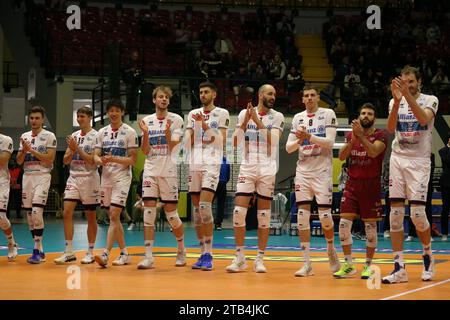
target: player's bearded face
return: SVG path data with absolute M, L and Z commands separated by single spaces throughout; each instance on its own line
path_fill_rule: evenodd
M 264 94 L 263 99 L 262 97 L 262 102 L 265 107 L 270 109 L 274 107 L 275 99 L 275 94 L 273 93 L 269 94 Z
M 374 118 L 370 119 L 367 117 L 365 117 L 361 118 L 360 116 L 360 122 L 362 127 L 366 129 L 372 127 L 374 124 Z
M 420 80 L 418 81 L 413 73 L 410 73 L 402 76 L 403 80 L 407 83 L 410 94 L 414 96 L 415 95 L 419 92 Z
M 208 106 L 212 104 L 215 97 L 215 95 L 214 91 L 210 90 L 207 88 L 201 88 L 205 90 L 200 90 L 200 100 L 203 106 Z

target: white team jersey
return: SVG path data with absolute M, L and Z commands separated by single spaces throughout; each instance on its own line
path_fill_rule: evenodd
M 13 142 L 11 137 L 4 135 L 0 134 L 0 153 L 5 152 L 7 152 L 11 154 L 13 151 Z M 9 190 L 10 180 L 10 176 L 8 168 L 8 163 L 7 163 L 2 167 L 0 167 L 0 185 L 2 186 L 6 186 Z
M 126 124 L 122 124 L 120 128 L 113 130 L 110 125 L 102 128 L 98 131 L 95 147 L 97 149 L 101 149 L 101 156 L 110 154 L 110 155 L 118 157 L 127 157 L 129 154 L 127 150 L 138 147 L 138 140 L 136 131 L 133 128 Z M 109 163 L 103 167 L 102 174 L 102 184 L 103 186 L 105 181 L 112 183 L 119 181 L 124 178 L 131 178 L 131 166 L 128 166 L 116 163 Z
M 86 176 L 90 175 L 97 170 L 97 164 L 90 165 L 85 162 L 77 151 L 73 156 L 70 165 L 70 175 L 75 176 Z M 98 133 L 95 129 L 91 129 L 87 134 L 83 134 L 81 130 L 79 130 L 73 133 L 72 136 L 76 141 L 81 149 L 85 152 L 89 154 L 93 153 L 95 146 L 96 138 Z
M 219 135 L 220 129 L 228 129 L 229 123 L 229 112 L 225 109 L 216 106 L 212 111 L 204 111 L 202 107 L 190 111 L 187 118 L 187 129 L 194 129 L 195 122 L 192 115 L 201 113 L 206 124 Z M 214 149 L 214 144 L 210 144 L 202 143 L 201 146 L 203 151 L 202 154 L 208 158 L 202 161 L 198 160 L 196 154 L 191 153 L 191 163 L 190 170 L 192 171 L 201 170 L 202 164 L 206 161 L 207 164 L 216 164 L 220 165 L 222 162 L 223 149 L 218 151 Z M 202 129 L 196 132 L 195 141 L 203 141 L 204 130 Z M 196 148 L 196 142 L 194 144 L 193 148 Z M 196 159 L 194 160 L 193 155 Z
M 421 126 L 409 106 L 405 98 L 403 96 L 399 106 L 397 124 L 395 132 L 395 137 L 392 143 L 392 153 L 401 156 L 417 158 L 430 158 L 432 143 L 432 131 L 434 124 L 434 117 L 428 124 Z M 432 95 L 420 94 L 417 100 L 418 105 L 423 109 L 430 108 L 435 115 L 437 113 L 438 107 L 438 98 Z M 392 98 L 389 104 L 389 112 L 391 112 L 394 101 Z
M 326 138 L 326 128 L 331 127 L 336 127 L 338 125 L 335 113 L 332 109 L 319 108 L 314 114 L 308 114 L 306 110 L 295 115 L 293 119 L 290 134 L 293 134 L 302 127 L 305 127 L 308 133 L 318 137 Z M 332 150 L 325 149 L 316 144 L 312 143 L 305 139 L 299 146 L 299 158 L 297 164 L 297 171 L 306 173 L 332 167 L 332 161 L 333 155 Z
M 268 113 L 264 114 L 258 114 L 257 107 L 254 107 L 259 118 L 268 130 L 265 132 L 261 132 L 254 121 L 250 119 L 247 124 L 247 128 L 245 134 L 245 143 L 248 149 L 248 155 L 242 156 L 241 169 L 248 170 L 252 170 L 256 167 L 261 167 L 261 169 L 267 168 L 272 174 L 275 174 L 277 166 L 276 159 L 276 155 L 278 152 L 278 145 L 275 149 L 272 145 L 271 156 L 269 159 L 268 154 L 267 135 L 272 129 L 276 129 L 280 130 L 280 138 L 283 131 L 284 125 L 284 115 L 280 112 L 270 109 Z M 236 128 L 239 128 L 244 121 L 247 109 L 243 109 L 239 114 Z
M 154 177 L 177 177 L 177 163 L 176 165 L 177 155 L 170 155 L 169 148 L 165 135 L 165 130 L 168 118 L 172 121 L 171 128 L 170 127 L 172 139 L 179 140 L 183 134 L 182 130 L 184 125 L 182 117 L 170 111 L 167 116 L 164 118 L 159 119 L 155 113 L 145 117 L 143 120 L 148 127 L 149 137 L 150 151 L 145 161 L 144 167 L 145 173 Z
M 57 141 L 55 136 L 52 132 L 42 129 L 40 133 L 34 136 L 31 131 L 26 132 L 22 134 L 21 139 L 31 142 L 32 149 L 44 154 L 47 153 L 47 149 L 56 149 L 57 145 Z M 53 167 L 53 164 L 49 165 L 45 164 L 28 152 L 25 156 L 24 165 L 24 173 L 29 174 L 50 173 Z M 23 150 L 22 149 L 22 144 L 20 144 L 19 151 Z

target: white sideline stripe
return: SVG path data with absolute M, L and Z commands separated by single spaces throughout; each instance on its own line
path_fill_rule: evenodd
M 412 293 L 427 289 L 429 288 L 443 284 L 447 282 L 450 282 L 450 279 L 446 279 L 446 280 L 433 284 L 427 286 L 412 290 L 408 291 L 395 295 L 380 299 L 381 300 L 388 300 L 396 298 L 402 296 Z

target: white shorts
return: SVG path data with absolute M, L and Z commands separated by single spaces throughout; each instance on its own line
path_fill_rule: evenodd
M 410 201 L 416 201 L 425 204 L 427 197 L 428 185 L 430 176 L 431 164 L 430 159 L 410 159 L 397 156 L 392 153 L 390 160 L 389 191 L 389 196 L 391 200 L 396 201 L 394 200 L 404 201 L 404 199 L 408 199 Z
M 107 186 L 109 185 L 104 186 L 102 185 L 100 189 L 101 199 L 101 207 L 108 208 L 112 205 L 118 207 L 124 208 L 125 207 L 131 183 L 131 178 L 126 180 L 125 180 L 115 184 L 114 186 Z
M 199 193 L 203 190 L 209 191 L 215 193 L 218 185 L 220 174 L 220 165 L 209 165 L 204 167 L 204 169 L 200 171 L 189 171 L 189 193 Z
M 143 180 L 142 189 L 142 196 L 143 200 L 157 200 L 159 197 L 163 203 L 178 203 L 178 182 L 177 177 L 162 177 L 144 176 Z
M 7 212 L 8 200 L 9 202 L 10 187 L 9 182 L 4 182 L 4 183 L 0 188 L 0 212 Z
M 51 182 L 51 177 L 50 173 L 40 174 L 26 174 L 26 172 L 23 176 L 22 201 L 22 207 L 27 210 L 31 210 L 33 206 L 41 207 L 45 207 Z
M 100 200 L 100 177 L 98 173 L 94 173 L 93 175 L 75 177 L 71 175 L 68 179 L 66 185 L 64 196 L 64 201 L 81 201 L 82 204 L 90 206 L 99 204 Z
M 332 176 L 331 168 L 329 169 L 325 169 L 317 174 L 316 176 L 306 176 L 297 170 L 295 178 L 295 192 L 296 200 L 297 204 L 308 204 L 312 202 L 315 195 L 316 201 L 318 205 L 327 206 L 331 206 L 332 202 L 332 193 L 333 189 Z
M 257 195 L 263 199 L 272 200 L 274 192 L 276 176 L 274 175 L 262 175 L 258 173 L 253 170 L 246 170 L 241 168 L 238 176 L 238 180 L 236 188 L 236 196 L 252 196 L 256 190 Z

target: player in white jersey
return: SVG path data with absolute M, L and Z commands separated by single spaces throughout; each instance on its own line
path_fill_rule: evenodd
M 144 206 L 143 218 L 144 224 L 145 258 L 138 263 L 137 269 L 149 269 L 154 267 L 154 260 L 152 251 L 155 237 L 155 221 L 157 213 L 157 201 L 159 197 L 164 206 L 164 211 L 178 245 L 177 255 L 175 266 L 186 266 L 186 252 L 184 244 L 184 231 L 182 222 L 177 212 L 178 198 L 177 159 L 179 150 L 178 145 L 183 132 L 183 120 L 181 116 L 168 111 L 172 90 L 166 86 L 159 86 L 154 89 L 152 94 L 156 112 L 143 118 L 139 123 L 142 133 L 141 149 L 146 156 L 144 167 L 142 189 L 142 195 Z
M 14 261 L 17 256 L 17 245 L 15 241 L 10 222 L 6 215 L 9 197 L 10 187 L 10 176 L 8 168 L 8 163 L 12 153 L 14 149 L 12 139 L 8 136 L 0 134 L 0 229 L 2 229 L 8 241 L 8 254 L 7 256 L 9 261 Z
M 234 231 L 236 246 L 236 256 L 230 265 L 225 268 L 229 272 L 241 272 L 247 268 L 244 252 L 245 230 L 245 221 L 250 200 L 256 191 L 257 197 L 258 243 L 258 253 L 254 263 L 254 272 L 263 273 L 267 272 L 263 262 L 264 254 L 268 241 L 271 213 L 271 203 L 274 191 L 276 174 L 278 167 L 277 161 L 279 140 L 282 134 L 284 125 L 284 118 L 283 114 L 273 109 L 276 97 L 276 90 L 272 85 L 266 84 L 260 87 L 258 93 L 258 104 L 255 108 L 250 102 L 245 110 L 240 111 L 233 139 L 234 147 L 240 146 L 243 151 L 243 157 L 240 168 L 236 190 L 235 206 L 233 216 Z
M 392 145 L 392 151 L 390 162 L 389 192 L 391 205 L 390 222 L 390 231 L 394 257 L 394 270 L 390 275 L 383 278 L 382 282 L 387 284 L 404 282 L 408 281 L 403 259 L 403 239 L 404 235 L 403 226 L 405 212 L 404 201 L 407 198 L 410 205 L 411 218 L 416 228 L 418 236 L 423 246 L 423 264 L 422 281 L 431 281 L 434 275 L 434 259 L 432 255 L 430 225 L 426 217 L 425 208 L 427 197 L 427 188 L 429 180 L 431 167 L 430 160 L 434 120 L 438 107 L 438 99 L 434 96 L 420 93 L 421 79 L 420 71 L 413 67 L 407 66 L 401 71 L 401 76 L 392 80 L 391 89 L 393 98 L 390 102 L 387 128 L 390 133 L 396 132 Z
M 131 259 L 126 248 L 123 227 L 120 221 L 120 215 L 125 206 L 132 179 L 131 167 L 135 164 L 137 155 L 138 141 L 136 131 L 128 125 L 122 122 L 122 118 L 125 108 L 120 99 L 111 99 L 108 103 L 106 108 L 110 123 L 109 125 L 100 129 L 97 135 L 97 141 L 95 145 L 94 160 L 96 164 L 103 167 L 101 178 L 101 206 L 109 211 L 110 224 L 108 230 L 106 245 L 103 253 L 94 257 L 96 262 L 102 267 L 106 267 L 108 263 L 110 252 L 116 239 L 121 250 L 119 257 L 111 263 L 114 265 L 121 266 L 131 263 Z
M 56 154 L 57 141 L 55 135 L 43 128 L 45 114 L 45 110 L 40 106 L 33 106 L 28 114 L 28 119 L 31 127 L 31 131 L 25 132 L 20 139 L 20 145 L 17 159 L 17 163 L 24 166 L 22 197 L 22 206 L 27 212 L 27 219 L 31 233 L 34 239 L 34 247 L 32 256 L 26 261 L 31 264 L 38 264 L 45 261 L 45 256 L 42 243 L 44 228 L 43 212 L 46 204 L 51 181 L 51 172 Z
M 87 105 L 77 109 L 77 119 L 80 129 L 66 138 L 68 146 L 64 155 L 63 161 L 65 165 L 70 165 L 70 175 L 67 181 L 64 196 L 64 210 L 63 214 L 64 220 L 65 248 L 63 255 L 53 260 L 57 264 L 62 264 L 76 260 L 72 245 L 74 232 L 73 219 L 73 214 L 78 202 L 82 203 L 85 211 L 85 215 L 88 221 L 87 235 L 88 239 L 88 251 L 85 256 L 81 261 L 82 264 L 89 264 L 94 262 L 94 248 L 97 231 L 96 212 L 96 208 L 99 203 L 99 197 L 100 177 L 93 157 L 95 144 L 97 135 L 97 131 L 91 127 L 93 113 L 91 107 Z
M 316 89 L 311 86 L 306 86 L 303 91 L 303 102 L 306 106 L 306 110 L 295 115 L 292 121 L 292 125 L 286 146 L 287 153 L 291 153 L 298 150 L 299 156 L 296 169 L 295 186 L 296 199 L 298 207 L 297 221 L 300 241 L 305 263 L 295 274 L 295 276 L 306 276 L 313 275 L 310 258 L 310 210 L 312 201 L 315 195 L 319 211 L 319 217 L 327 244 L 327 250 L 331 272 L 337 272 L 340 268 L 340 263 L 334 245 L 334 223 L 331 212 L 332 198 L 332 160 L 333 156 L 332 149 L 335 141 L 337 122 L 335 112 L 331 109 L 320 108 L 318 104 L 320 97 Z
M 212 203 L 218 184 L 225 145 L 227 130 L 229 123 L 229 114 L 227 110 L 214 106 L 214 100 L 217 95 L 217 88 L 213 83 L 205 82 L 199 85 L 200 100 L 203 107 L 191 111 L 188 115 L 187 120 L 186 142 L 191 154 L 189 172 L 189 191 L 191 195 L 194 209 L 194 222 L 197 235 L 201 249 L 201 255 L 197 262 L 192 265 L 192 269 L 201 269 L 207 271 L 212 270 L 213 266 L 212 247 L 214 225 L 212 211 Z

